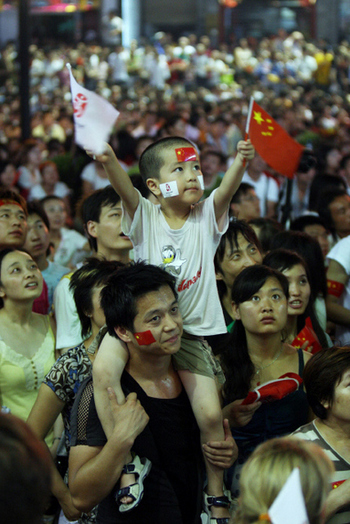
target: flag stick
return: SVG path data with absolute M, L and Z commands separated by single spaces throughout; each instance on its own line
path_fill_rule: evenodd
M 250 99 L 246 124 L 244 140 L 246 141 L 248 139 L 249 135 L 249 129 L 251 117 L 252 109 L 254 100 L 252 96 Z M 246 160 L 244 159 L 243 163 L 243 167 L 247 166 L 246 165 Z
M 245 133 L 245 140 L 248 138 L 249 134 L 249 128 L 250 124 L 251 116 L 254 100 L 253 96 L 252 98 L 251 96 L 250 100 L 248 112 L 246 124 Z

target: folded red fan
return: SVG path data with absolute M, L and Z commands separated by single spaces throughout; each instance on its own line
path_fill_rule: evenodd
M 305 326 L 296 337 L 293 341 L 291 345 L 294 347 L 299 348 L 304 345 L 307 340 L 308 346 L 312 346 L 312 350 L 311 353 L 314 354 L 321 350 L 322 348 L 317 336 L 313 329 L 312 323 L 310 317 L 308 317 L 305 322 Z
M 243 400 L 242 405 L 250 404 L 256 402 L 265 402 L 263 403 L 271 402 L 282 399 L 289 394 L 297 390 L 302 382 L 301 377 L 295 373 L 286 373 L 277 379 L 261 385 L 248 393 L 247 397 Z

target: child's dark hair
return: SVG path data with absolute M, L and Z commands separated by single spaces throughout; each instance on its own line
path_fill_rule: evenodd
M 249 391 L 252 378 L 255 372 L 254 366 L 249 354 L 247 344 L 245 329 L 241 320 L 236 320 L 230 337 L 228 343 L 220 355 L 220 360 L 225 373 L 226 381 L 223 390 L 226 402 L 231 402 L 237 399 L 245 397 Z M 264 265 L 255 265 L 246 268 L 238 275 L 234 282 L 232 289 L 232 299 L 235 304 L 238 305 L 248 300 L 263 287 L 268 278 L 275 278 L 280 284 L 284 294 L 288 300 L 289 295 L 288 290 L 288 280 L 282 273 Z
M 73 294 L 81 326 L 81 334 L 83 340 L 91 333 L 91 320 L 89 316 L 93 310 L 93 303 L 92 301 L 94 288 L 104 286 L 113 272 L 119 270 L 125 265 L 120 262 L 102 260 L 91 257 L 84 263 L 82 267 L 75 271 L 72 276 L 70 282 L 69 287 Z
M 176 282 L 175 278 L 164 270 L 156 266 L 141 262 L 137 262 L 115 272 L 110 278 L 107 286 L 101 291 L 101 305 L 104 311 L 109 334 L 117 338 L 115 331 L 115 327 L 122 327 L 132 331 L 134 330 L 134 320 L 137 314 L 137 300 L 141 297 L 153 291 L 157 291 L 164 286 L 169 286 L 174 295 L 177 300 Z
M 184 138 L 180 137 L 165 137 L 148 146 L 142 154 L 139 161 L 139 165 L 140 173 L 145 183 L 150 178 L 159 178 L 159 173 L 164 164 L 162 152 L 167 149 L 177 147 L 193 147 L 192 143 Z

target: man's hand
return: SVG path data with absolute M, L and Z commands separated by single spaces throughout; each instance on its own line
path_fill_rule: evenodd
M 219 467 L 223 469 L 227 469 L 231 467 L 234 463 L 237 458 L 238 454 L 238 448 L 232 436 L 228 420 L 224 418 L 223 425 L 224 429 L 225 437 L 224 441 L 218 441 L 208 442 L 207 444 L 203 444 L 202 448 L 206 458 L 210 464 Z
M 242 427 L 248 424 L 252 418 L 256 410 L 261 406 L 261 402 L 257 402 L 250 404 L 246 405 L 242 405 L 243 399 L 238 399 L 225 407 L 223 411 L 225 417 L 227 417 L 229 421 L 231 427 Z
M 80 511 L 74 506 L 70 492 L 68 491 L 66 495 L 64 500 L 59 500 L 59 503 L 65 516 L 67 520 L 72 521 L 78 520 L 81 516 L 81 511 Z
M 253 159 L 255 155 L 255 150 L 250 140 L 249 139 L 245 141 L 242 141 L 244 140 L 238 142 L 237 149 L 237 153 L 242 163 Z
M 114 429 L 112 437 L 115 435 L 119 440 L 122 439 L 129 440 L 133 443 L 136 438 L 145 428 L 149 420 L 148 416 L 137 397 L 136 393 L 133 392 L 128 395 L 124 404 L 119 405 L 113 388 L 109 387 L 108 389 L 108 393 L 112 414 L 114 421 Z

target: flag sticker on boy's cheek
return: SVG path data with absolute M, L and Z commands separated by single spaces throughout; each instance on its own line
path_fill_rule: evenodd
M 169 182 L 160 184 L 160 189 L 164 198 L 173 197 L 179 195 L 178 187 L 176 181 L 171 181 Z
M 133 333 L 139 345 L 149 345 L 155 342 L 155 338 L 153 336 L 152 332 L 149 330 L 148 330 L 144 332 Z
M 200 186 L 200 187 L 203 191 L 205 189 L 203 175 L 199 175 L 197 176 Z
M 192 147 L 182 147 L 184 148 L 179 148 L 175 149 L 175 151 L 177 158 L 178 162 L 195 161 L 197 160 L 197 155 L 195 149 Z

